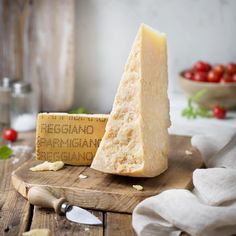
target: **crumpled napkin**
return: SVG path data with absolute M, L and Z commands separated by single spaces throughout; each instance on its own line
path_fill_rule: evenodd
M 133 212 L 132 223 L 134 229 L 138 236 L 175 236 L 180 235 L 183 231 L 195 236 L 226 236 L 236 234 L 236 131 L 231 131 L 223 132 L 213 135 L 197 135 L 193 137 L 191 141 L 192 145 L 199 149 L 204 160 L 205 164 L 208 169 L 198 169 L 193 172 L 193 180 L 194 188 L 192 192 L 188 190 L 178 189 L 167 190 L 156 196 L 146 199 L 136 206 Z

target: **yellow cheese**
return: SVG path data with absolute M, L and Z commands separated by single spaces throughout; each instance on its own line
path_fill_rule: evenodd
M 135 40 L 126 65 L 114 102 L 111 114 L 106 125 L 106 131 L 91 166 L 92 168 L 103 172 L 121 175 L 140 177 L 151 177 L 159 175 L 167 169 L 169 144 L 168 137 L 168 127 L 170 126 L 169 111 L 169 102 L 167 94 L 168 81 L 167 68 L 167 53 L 166 38 L 165 34 L 160 33 L 145 25 L 141 25 Z
M 46 161 L 42 163 L 30 168 L 30 170 L 34 172 L 41 171 L 56 171 L 62 169 L 64 166 L 64 162 L 61 161 L 51 162 Z
M 56 113 L 42 113 L 38 115 L 36 135 L 36 159 L 40 160 L 44 160 L 52 162 L 58 161 L 62 161 L 67 164 L 78 165 L 90 165 L 94 157 L 101 140 L 104 134 L 107 121 L 109 115 L 98 115 L 78 114 Z
M 52 236 L 52 234 L 50 230 L 48 229 L 34 229 L 27 232 L 25 232 L 21 235 L 26 236 Z
M 133 185 L 133 188 L 139 191 L 143 191 L 143 186 L 139 185 Z

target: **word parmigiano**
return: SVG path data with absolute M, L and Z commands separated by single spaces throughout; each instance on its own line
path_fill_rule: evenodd
M 90 165 L 94 157 L 98 147 L 105 132 L 105 126 L 107 122 L 108 115 L 102 115 L 96 114 L 92 115 L 88 114 L 78 114 L 56 113 L 42 113 L 38 115 L 36 135 L 36 159 L 41 160 L 45 160 L 53 162 L 58 161 L 62 161 L 67 164 L 78 165 Z

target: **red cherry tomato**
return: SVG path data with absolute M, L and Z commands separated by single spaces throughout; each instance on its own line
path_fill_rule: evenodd
M 201 82 L 207 82 L 207 74 L 203 72 L 196 72 L 194 75 L 194 81 Z
M 230 76 L 226 74 L 220 79 L 220 83 L 230 83 L 234 82 L 231 76 Z
M 13 129 L 7 129 L 3 131 L 3 139 L 13 142 L 17 139 L 17 135 L 18 135 L 17 131 Z
M 205 71 L 208 72 L 212 69 L 212 67 L 209 63 L 205 63 Z
M 213 70 L 209 72 L 208 75 L 208 82 L 216 83 L 220 82 L 221 76 Z
M 208 63 L 201 61 L 197 61 L 199 62 L 195 63 L 194 67 L 195 71 L 200 72 L 207 72 L 211 70 L 211 65 Z
M 194 76 L 194 73 L 191 71 L 185 71 L 183 75 L 184 77 L 185 78 L 189 80 L 192 80 Z
M 205 65 L 203 61 L 199 61 L 195 63 L 194 68 L 196 71 L 205 71 Z
M 217 64 L 214 68 L 214 70 L 218 75 L 222 76 L 223 75 L 225 71 L 225 67 L 221 64 Z
M 236 82 L 236 75 L 235 73 L 232 77 L 233 82 Z
M 213 110 L 213 114 L 215 118 L 220 119 L 224 119 L 226 116 L 226 110 L 222 107 L 218 105 L 214 107 Z
M 231 75 L 235 74 L 236 72 L 236 64 L 234 63 L 229 63 L 226 68 L 228 74 Z

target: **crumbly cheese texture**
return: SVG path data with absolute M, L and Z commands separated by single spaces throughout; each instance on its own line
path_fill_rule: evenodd
M 108 115 L 102 114 L 78 114 L 56 113 L 42 113 L 38 115 L 36 135 L 36 159 L 48 161 L 53 162 L 58 161 L 62 161 L 67 164 L 76 165 L 89 165 L 91 164 L 96 152 L 99 145 L 105 132 L 105 127 L 108 119 Z
M 62 161 L 58 161 L 51 163 L 47 161 L 44 162 L 35 166 L 29 169 L 34 172 L 39 171 L 56 171 L 62 169 L 64 167 L 64 163 Z
M 167 51 L 166 38 L 165 34 L 156 31 L 146 25 L 142 24 L 135 39 L 116 95 L 111 113 L 106 126 L 106 131 L 91 166 L 92 168 L 103 172 L 121 175 L 137 177 L 153 177 L 159 175 L 167 169 L 168 165 L 168 152 L 169 148 L 168 129 L 170 125 L 169 110 L 169 102 L 167 94 L 168 81 L 167 66 Z
M 26 236 L 52 236 L 52 234 L 50 230 L 48 229 L 34 229 L 27 232 L 25 232 L 21 235 Z

